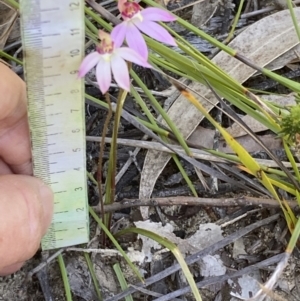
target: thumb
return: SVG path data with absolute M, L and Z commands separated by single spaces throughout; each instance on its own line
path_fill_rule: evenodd
M 43 236 L 46 232 L 52 218 L 53 210 L 53 194 L 48 186 L 38 179 L 30 176 L 20 175 L 2 175 L 0 178 L 0 276 L 11 273 L 19 269 L 25 261 L 33 256 L 39 247 L 40 241 Z

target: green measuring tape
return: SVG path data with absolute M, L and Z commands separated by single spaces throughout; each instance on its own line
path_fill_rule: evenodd
M 87 242 L 89 233 L 86 179 L 84 101 L 84 90 L 83 81 L 78 79 L 77 72 L 84 55 L 84 1 L 78 0 L 20 0 L 21 25 L 24 59 L 24 69 L 27 88 L 29 124 L 31 134 L 34 175 L 50 185 L 54 193 L 54 215 L 51 226 L 42 241 L 42 249 L 46 250 L 74 245 Z

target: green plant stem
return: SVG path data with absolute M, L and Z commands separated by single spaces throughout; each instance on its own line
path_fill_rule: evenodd
M 298 182 L 300 183 L 300 175 L 299 170 L 296 164 L 296 162 L 292 153 L 287 143 L 284 139 L 283 137 L 282 142 L 283 140 L 283 144 L 285 151 L 290 163 L 291 163 L 293 169 Z
M 115 194 L 115 178 L 116 174 L 117 156 L 117 150 L 118 146 L 117 141 L 119 126 L 124 102 L 127 96 L 127 92 L 121 89 L 120 90 L 117 102 L 117 106 L 115 114 L 114 125 L 113 129 L 112 140 L 109 157 L 109 163 L 107 175 L 106 189 L 106 193 L 105 200 L 104 204 L 111 204 L 114 202 Z M 111 213 L 106 213 L 103 220 L 106 227 L 110 230 Z
M 177 156 L 178 155 L 172 154 L 172 158 L 176 164 L 183 177 L 186 182 L 192 193 L 195 197 L 198 197 L 198 195 L 194 186 L 192 182 L 187 174 L 184 169 L 182 165 Z
M 262 73 L 268 77 L 274 80 L 288 88 L 296 92 L 300 92 L 300 84 L 292 80 L 288 79 L 273 72 L 265 68 L 262 68 L 256 65 L 245 57 L 233 49 L 212 37 L 201 30 L 197 28 L 188 22 L 184 20 L 177 16 L 175 16 L 179 24 L 186 28 L 200 37 L 206 40 L 216 47 L 220 49 L 244 63 L 250 67 Z M 150 6 L 157 7 L 164 9 L 163 7 L 152 0 L 144 0 L 142 1 Z
M 153 116 L 145 103 L 138 92 L 135 90 L 133 86 L 131 86 L 131 93 L 132 95 L 135 99 L 138 104 L 146 115 L 149 120 L 153 126 L 157 127 L 158 128 L 157 124 L 154 117 Z
M 9 60 L 11 60 L 17 63 L 18 64 L 23 65 L 22 61 L 21 61 L 18 59 L 12 56 L 1 50 L 0 51 L 0 57 L 3 57 Z
M 190 151 L 182 135 L 179 131 L 166 112 L 165 112 L 156 99 L 150 92 L 145 85 L 136 74 L 132 69 L 130 73 L 130 74 L 142 89 L 153 105 L 158 111 L 166 122 L 176 137 L 178 141 L 188 155 L 190 155 Z
M 90 172 L 87 172 L 87 176 L 89 180 L 90 179 L 94 184 L 94 185 L 98 186 L 98 184 L 96 180 Z
M 286 249 L 286 253 L 287 251 L 290 255 L 294 249 L 299 238 L 300 232 L 300 219 L 298 219 L 293 232 L 290 240 L 289 241 L 287 248 Z
M 298 21 L 295 14 L 293 4 L 291 0 L 286 0 L 288 8 L 290 12 L 291 16 L 294 26 L 296 32 L 299 40 L 300 42 L 300 30 L 299 26 Z
M 97 29 L 87 17 L 85 17 L 86 32 L 87 34 L 87 28 L 90 32 L 89 37 L 90 37 L 96 45 L 98 42 L 98 31 Z
M 86 252 L 84 252 L 84 256 L 88 266 L 92 279 L 97 296 L 99 301 L 101 301 L 103 300 L 101 292 L 97 278 L 97 277 L 94 270 L 92 262 L 90 258 L 90 255 Z
M 19 9 L 19 3 L 15 2 L 17 1 L 11 0 L 3 0 L 6 4 L 13 8 L 17 10 Z
M 208 41 L 213 45 L 218 48 L 223 50 L 229 54 L 233 56 L 235 56 L 236 51 L 213 38 L 209 35 L 207 34 L 203 31 L 197 28 L 188 22 L 184 20 L 176 15 L 174 15 L 176 18 L 178 23 L 189 30 L 189 31 L 193 32 L 202 38 Z M 165 9 L 163 7 L 154 1 L 150 0 L 144 0 L 142 1 L 150 6 L 155 7 L 157 7 L 163 9 Z
M 184 39 L 184 38 L 169 27 L 163 23 L 161 25 L 171 33 L 178 41 L 178 47 L 188 55 L 204 66 L 208 68 L 208 70 L 212 71 L 215 75 L 224 79 L 225 78 L 224 84 L 226 84 L 232 88 L 235 87 L 242 91 L 246 89 L 239 83 L 234 79 L 232 77 L 228 76 L 228 74 L 216 65 L 208 58 L 203 54 L 197 50 L 194 46 Z M 150 40 L 152 39 L 147 38 L 149 44 L 154 43 L 152 42 L 158 43 L 155 41 Z M 150 60 L 152 58 L 151 54 L 150 56 Z M 178 54 L 179 56 L 182 54 Z
M 132 72 L 132 76 L 143 90 L 148 97 L 150 98 L 150 94 L 151 96 L 151 100 L 153 100 L 152 104 L 153 104 L 155 108 L 160 112 L 158 113 L 162 113 L 162 116 L 168 116 L 167 114 L 160 105 L 140 79 L 136 74 L 135 72 Z M 191 181 L 185 171 L 177 156 L 175 154 L 171 154 L 172 158 L 176 164 L 187 184 L 191 190 L 194 196 L 197 196 L 197 193 Z M 188 147 L 185 140 L 184 139 L 171 120 L 170 120 L 168 124 L 172 129 L 173 126 L 173 129 L 177 131 L 175 132 L 174 132 L 176 139 L 181 138 L 184 142 L 184 146 L 180 143 L 183 148 L 185 149 L 185 144 Z M 150 112 L 149 111 L 148 117 L 150 121 L 153 125 L 155 128 L 154 130 L 158 128 L 158 127 L 155 121 Z M 148 108 L 147 107 L 143 101 L 137 98 L 137 101 L 138 99 L 140 105 L 144 108 L 144 113 L 148 112 Z M 163 140 L 167 142 L 165 134 L 164 136 L 160 136 Z M 178 135 L 175 134 L 178 132 Z
M 177 246 L 172 242 L 166 238 L 160 235 L 148 230 L 140 228 L 130 228 L 119 231 L 116 235 L 116 238 L 126 233 L 137 233 L 137 234 L 145 236 L 155 241 L 165 247 L 169 249 L 175 257 L 180 265 L 183 273 L 185 276 L 191 288 L 191 290 L 194 296 L 197 301 L 202 301 L 201 295 L 200 294 L 193 277 L 186 262 L 185 261 L 183 256 Z
M 103 223 L 99 217 L 97 215 L 94 210 L 90 207 L 89 208 L 89 212 L 94 219 L 105 233 L 124 258 L 128 264 L 137 276 L 138 277 L 140 281 L 144 283 L 144 280 L 140 273 L 133 263 L 131 262 L 129 258 L 120 245 L 111 233 Z
M 113 265 L 113 268 L 117 277 L 122 290 L 123 291 L 127 289 L 128 287 L 128 285 L 125 278 L 123 273 L 120 267 L 120 265 L 121 264 L 117 263 Z M 125 297 L 125 301 L 133 301 L 132 295 L 129 295 Z
M 234 32 L 236 27 L 241 14 L 244 2 L 244 0 L 241 0 L 239 4 L 238 10 L 235 16 L 233 24 L 228 36 L 224 42 L 224 44 L 225 44 L 229 43 L 232 39 L 234 35 Z
M 99 16 L 99 15 L 95 13 L 90 9 L 86 7 L 85 8 L 85 14 L 89 15 L 89 16 L 99 24 L 105 29 L 109 31 L 113 30 L 112 29 L 112 26 L 105 21 L 100 17 Z M 98 28 L 96 33 L 95 31 L 96 34 L 98 34 Z
M 169 134 L 169 132 L 168 131 L 157 127 L 157 125 L 154 125 L 145 120 L 141 119 L 137 117 L 135 117 L 136 120 L 142 124 L 147 127 L 151 130 L 156 132 L 159 134 L 167 137 Z M 105 102 L 98 99 L 90 95 L 86 94 L 85 93 L 85 98 L 86 98 L 94 102 L 102 107 L 106 109 L 108 109 L 108 105 Z
M 97 175 L 97 179 L 99 195 L 99 205 L 102 213 L 102 217 L 104 221 L 106 217 L 106 216 L 104 212 L 104 205 L 102 187 L 102 174 L 103 158 L 105 146 L 105 139 L 108 129 L 110 120 L 111 120 L 113 114 L 111 106 L 110 98 L 107 92 L 105 95 L 106 101 L 108 105 L 108 113 L 105 119 L 105 120 L 102 132 L 102 138 L 100 146 L 99 158 L 98 160 Z M 105 245 L 105 235 L 103 238 L 103 245 Z M 107 216 L 108 220 L 110 219 L 109 215 L 108 217 Z
M 68 279 L 66 268 L 64 263 L 62 254 L 59 254 L 58 257 L 58 261 L 62 277 L 67 301 L 72 301 L 72 298 L 70 286 Z

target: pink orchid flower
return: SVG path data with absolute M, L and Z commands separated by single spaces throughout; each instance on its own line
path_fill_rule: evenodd
M 118 7 L 124 21 L 113 28 L 111 35 L 117 46 L 121 46 L 125 39 L 129 47 L 133 49 L 146 59 L 148 56 L 148 49 L 146 44 L 140 31 L 155 39 L 160 42 L 173 46 L 177 45 L 173 37 L 168 32 L 168 31 L 154 21 L 159 21 L 170 22 L 177 19 L 167 11 L 157 8 L 148 8 L 141 10 L 139 4 L 125 0 L 118 0 Z
M 96 47 L 96 51 L 87 55 L 82 62 L 79 69 L 78 74 L 80 78 L 85 76 L 92 68 L 96 66 L 96 77 L 100 89 L 103 94 L 107 92 L 110 86 L 113 74 L 115 80 L 119 87 L 127 91 L 130 91 L 130 81 L 128 67 L 125 61 L 129 61 L 144 67 L 148 68 L 152 67 L 147 61 L 132 49 L 125 47 L 116 47 L 116 44 L 113 38 L 107 33 L 99 29 L 99 37 L 101 41 L 99 45 Z

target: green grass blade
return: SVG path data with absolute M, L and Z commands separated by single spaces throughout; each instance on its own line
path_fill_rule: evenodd
M 22 61 L 21 61 L 18 59 L 12 56 L 1 50 L 0 51 L 0 57 L 2 57 L 15 62 L 18 64 L 23 65 Z
M 293 232 L 290 240 L 289 241 L 286 251 L 286 252 L 291 253 L 292 253 L 298 241 L 300 233 L 300 219 L 298 219 Z
M 293 155 L 291 152 L 291 151 L 288 145 L 284 139 L 282 139 L 284 148 L 285 151 L 289 161 L 291 164 L 295 174 L 298 182 L 300 182 L 300 173 Z
M 178 158 L 175 154 L 172 154 L 172 158 L 176 164 L 183 177 L 191 191 L 196 198 L 198 195 L 194 186 L 192 182 L 185 171 L 181 163 Z
M 90 255 L 86 252 L 84 252 L 84 256 L 88 266 L 92 279 L 97 296 L 99 300 L 100 301 L 102 301 L 103 300 L 101 292 L 99 285 L 98 280 L 95 273 L 92 262 L 90 258 Z
M 180 265 L 183 272 L 190 286 L 195 299 L 198 301 L 202 301 L 201 295 L 200 294 L 193 277 L 184 259 L 184 258 L 178 248 L 175 244 L 164 237 L 161 236 L 148 230 L 139 228 L 129 228 L 119 231 L 116 235 L 116 237 L 124 234 L 133 232 L 147 237 L 153 240 L 167 248 L 171 251 L 177 260 Z
M 58 257 L 58 261 L 62 277 L 67 301 L 72 301 L 72 296 L 69 282 L 66 269 L 63 258 L 62 254 L 59 254 Z
M 190 151 L 182 135 L 177 128 L 168 115 L 163 109 L 158 102 L 151 92 L 147 89 L 146 85 L 142 82 L 133 70 L 131 70 L 130 74 L 139 85 L 142 89 L 155 108 L 156 108 L 168 125 L 176 137 L 178 141 L 188 155 L 190 155 Z
M 291 16 L 294 26 L 296 32 L 299 40 L 300 42 L 300 30 L 299 26 L 298 21 L 295 14 L 293 4 L 291 0 L 286 0 L 288 8 L 290 11 Z
M 130 260 L 126 253 L 123 250 L 120 245 L 111 233 L 105 226 L 101 220 L 94 211 L 91 207 L 89 207 L 89 211 L 92 216 L 114 245 L 119 251 L 127 262 L 128 264 L 140 280 L 142 282 L 144 282 L 144 280 L 140 273 L 136 267 Z
M 117 263 L 113 265 L 113 268 L 115 272 L 117 277 L 122 290 L 123 291 L 127 289 L 128 287 L 126 280 L 122 271 L 120 267 L 119 263 Z M 133 301 L 133 299 L 131 295 L 127 295 L 125 298 L 126 301 Z
M 19 3 L 13 0 L 3 0 L 4 2 L 5 3 L 11 7 L 17 10 L 18 8 L 19 10 Z

